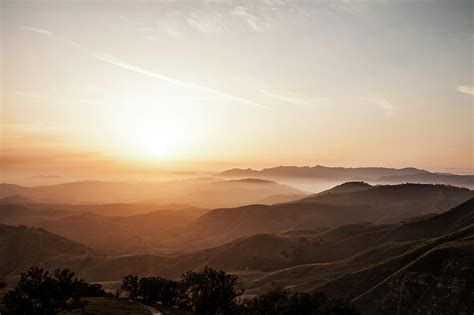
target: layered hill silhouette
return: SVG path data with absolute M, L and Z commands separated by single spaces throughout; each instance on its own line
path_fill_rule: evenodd
M 29 226 L 40 227 L 109 254 L 169 254 L 194 251 L 226 244 L 240 238 L 263 233 L 277 233 L 287 230 L 310 230 L 335 227 L 346 224 L 361 222 L 386 223 L 394 224 L 410 217 L 442 212 L 474 196 L 474 192 L 467 189 L 438 185 L 419 185 L 411 184 L 388 186 L 372 186 L 365 183 L 345 183 L 327 191 L 292 202 L 269 205 L 251 205 L 234 208 L 223 208 L 211 210 L 175 205 L 170 205 L 171 210 L 165 210 L 163 206 L 155 206 L 161 209 L 137 215 L 117 216 L 99 215 L 95 213 L 111 213 L 115 207 L 120 212 L 134 212 L 133 205 L 142 211 L 152 209 L 152 205 L 146 204 L 62 205 L 40 204 L 12 205 L 0 205 L 0 222 L 8 224 L 24 224 Z M 356 226 L 367 227 L 367 223 Z
M 212 208 L 219 207 L 230 207 L 253 203 L 264 203 L 266 199 L 279 198 L 279 201 L 285 201 L 294 200 L 299 197 L 303 197 L 304 193 L 292 187 L 267 180 L 253 179 L 229 180 L 225 181 L 209 178 L 152 183 L 123 183 L 96 181 L 85 181 L 43 186 L 27 187 L 9 184 L 0 184 L 0 198 L 5 198 L 2 203 L 18 203 L 25 204 L 27 200 L 31 203 L 65 204 L 130 203 L 167 204 L 171 203 L 188 204 L 195 206 Z M 9 198 L 13 202 L 8 202 Z
M 446 173 L 433 173 L 425 170 L 414 168 L 405 168 L 397 169 L 393 168 L 373 167 L 348 168 L 338 167 L 327 167 L 318 165 L 313 167 L 307 166 L 302 167 L 292 166 L 282 166 L 267 168 L 261 170 L 247 169 L 240 169 L 236 168 L 224 171 L 217 175 L 226 178 L 240 178 L 249 177 L 278 180 L 289 179 L 300 179 L 352 181 L 355 180 L 362 180 L 380 184 L 414 183 L 433 184 L 442 184 L 466 187 L 474 190 L 474 175 L 457 175 Z
M 198 269 L 208 266 L 236 273 L 249 294 L 260 293 L 275 285 L 297 291 L 319 290 L 332 296 L 350 299 L 365 313 L 429 312 L 435 310 L 446 313 L 452 309 L 468 311 L 474 306 L 471 296 L 474 271 L 474 199 L 471 199 L 448 211 L 432 217 L 408 223 L 388 224 L 375 224 L 365 223 L 344 225 L 330 229 L 284 231 L 277 233 L 252 235 L 221 246 L 178 256 L 137 255 L 115 256 L 105 256 L 84 246 L 41 229 L 0 225 L 0 248 L 3 259 L 0 270 L 0 276 L 12 276 L 32 263 L 48 268 L 71 267 L 87 279 L 97 281 L 119 280 L 123 274 L 158 275 L 176 279 L 184 271 Z
M 177 243 L 172 239 L 174 234 L 179 232 L 179 228 L 193 221 L 209 210 L 189 206 L 169 205 L 172 210 L 157 210 L 141 214 L 126 216 L 108 216 L 82 211 L 82 209 L 101 212 L 113 210 L 115 205 L 91 205 L 87 206 L 63 205 L 55 205 L 69 210 L 56 209 L 42 204 L 32 204 L 37 210 L 29 209 L 30 205 L 0 205 L 0 222 L 13 225 L 24 225 L 43 228 L 62 236 L 103 251 L 109 254 L 154 252 L 153 248 L 159 248 L 161 253 L 166 252 L 170 246 L 172 251 L 186 245 Z M 131 211 L 133 204 L 118 204 L 119 211 Z M 144 209 L 143 204 L 137 204 L 140 210 Z M 159 209 L 165 208 L 167 206 L 154 206 Z
M 311 229 L 336 226 L 350 223 L 367 221 L 377 223 L 395 223 L 409 217 L 446 211 L 455 206 L 473 197 L 474 192 L 467 189 L 441 185 L 431 185 L 411 184 L 372 186 L 362 183 L 350 183 L 336 187 L 331 190 L 310 196 L 293 202 L 270 205 L 252 205 L 235 208 L 214 209 L 200 218 L 189 227 L 189 233 L 195 238 L 206 240 L 212 240 L 217 244 L 230 241 L 236 238 L 257 233 L 267 233 L 285 230 L 304 229 Z
M 366 223 L 345 225 L 327 230 L 301 231 L 254 235 L 240 239 L 218 247 L 207 249 L 184 255 L 174 256 L 141 255 L 111 256 L 97 256 L 71 260 L 67 263 L 92 280 L 115 280 L 120 278 L 120 272 L 126 271 L 143 274 L 157 274 L 169 277 L 177 277 L 187 270 L 209 266 L 229 271 L 258 270 L 262 273 L 276 271 L 253 283 L 259 283 L 263 286 L 289 271 L 277 271 L 286 268 L 309 268 L 306 264 L 314 264 L 318 267 L 333 264 L 338 268 L 341 261 L 352 266 L 369 264 L 403 254 L 427 242 L 426 240 L 438 238 L 462 230 L 469 234 L 473 231 L 471 221 L 474 214 L 474 198 L 463 204 L 435 217 L 413 223 L 388 224 L 378 225 Z M 39 230 L 11 227 L 20 231 L 39 231 L 46 234 L 45 230 Z M 443 226 L 447 228 L 434 230 L 433 226 Z M 419 229 L 425 230 L 427 234 L 420 234 Z

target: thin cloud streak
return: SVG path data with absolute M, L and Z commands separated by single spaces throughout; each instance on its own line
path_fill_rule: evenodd
M 274 110 L 271 107 L 261 104 L 217 90 L 191 82 L 187 81 L 183 81 L 158 73 L 153 72 L 149 70 L 127 63 L 119 59 L 109 55 L 96 53 L 91 54 L 97 59 L 102 61 L 133 72 L 148 76 L 167 82 L 175 84 L 181 86 L 204 91 L 209 93 L 227 98 L 236 101 L 246 104 L 262 108 L 269 110 Z
M 51 37 L 53 34 L 53 33 L 44 29 L 31 27 L 27 26 L 19 26 L 20 29 L 33 32 L 47 36 Z
M 299 99 L 292 98 L 280 95 L 278 95 L 272 92 L 270 92 L 266 90 L 260 90 L 261 93 L 272 98 L 276 100 L 294 104 L 306 104 L 307 102 L 307 101 Z
M 460 92 L 461 93 L 469 95 L 474 96 L 474 86 L 461 86 L 461 85 L 456 87 L 456 91 Z
M 215 95 L 219 96 L 245 104 L 268 110 L 275 110 L 272 107 L 255 102 L 211 88 L 197 84 L 193 82 L 179 80 L 165 75 L 148 70 L 121 60 L 113 56 L 94 52 L 83 46 L 73 41 L 67 39 L 65 41 L 73 47 L 81 49 L 89 54 L 96 59 L 121 68 L 127 70 L 163 81 L 189 88 L 200 90 Z M 24 26 L 20 26 L 20 28 L 46 36 L 51 37 L 55 34 L 46 30 Z

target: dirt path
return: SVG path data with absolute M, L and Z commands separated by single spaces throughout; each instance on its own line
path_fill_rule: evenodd
M 147 309 L 154 315 L 163 315 L 163 313 L 155 308 L 147 305 L 142 305 Z

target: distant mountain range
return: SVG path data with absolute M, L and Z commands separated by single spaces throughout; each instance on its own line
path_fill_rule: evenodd
M 372 167 L 349 168 L 337 167 L 327 167 L 318 165 L 313 167 L 307 166 L 302 167 L 292 166 L 281 166 L 259 170 L 235 168 L 219 173 L 218 176 L 226 178 L 243 178 L 247 177 L 278 180 L 287 179 L 296 179 L 331 180 L 350 181 L 359 180 L 382 184 L 405 183 L 445 184 L 450 185 L 474 188 L 474 175 L 457 175 L 446 173 L 433 173 L 425 170 L 414 168 L 404 168 L 398 169 L 394 168 Z

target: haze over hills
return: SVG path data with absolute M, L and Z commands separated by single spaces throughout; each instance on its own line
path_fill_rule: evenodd
M 217 175 L 226 178 L 240 178 L 249 177 L 275 180 L 287 183 L 293 183 L 297 180 L 308 181 L 308 180 L 323 181 L 328 181 L 330 186 L 338 182 L 360 180 L 376 184 L 418 183 L 431 184 L 442 184 L 458 186 L 474 189 L 474 175 L 457 175 L 446 173 L 433 173 L 425 170 L 414 168 L 404 168 L 398 169 L 394 168 L 374 167 L 345 168 L 343 167 L 327 167 L 319 165 L 313 167 L 307 166 L 300 167 L 294 166 L 280 166 L 258 170 L 250 169 L 241 169 L 237 168 L 226 170 Z
M 207 178 L 153 183 L 124 183 L 93 181 L 72 182 L 63 184 L 44 186 L 27 187 L 9 184 L 0 184 L 0 198 L 14 198 L 11 196 L 20 196 L 35 203 L 83 204 L 104 203 L 138 203 L 167 204 L 171 203 L 188 204 L 200 207 L 229 207 L 258 202 L 277 196 L 282 200 L 293 200 L 298 197 L 303 197 L 304 193 L 292 187 L 267 180 L 246 179 L 225 181 Z M 287 199 L 281 197 L 287 195 Z
M 170 205 L 170 210 L 166 210 L 166 206 L 156 206 L 157 210 L 135 215 L 115 216 L 111 214 L 116 206 L 119 212 L 132 212 L 153 209 L 149 204 L 63 205 L 35 204 L 0 206 L 0 222 L 8 224 L 25 224 L 29 226 L 40 227 L 109 254 L 156 254 L 186 252 L 222 245 L 243 237 L 261 233 L 273 233 L 288 230 L 310 230 L 336 227 L 340 225 L 360 222 L 397 223 L 409 217 L 442 212 L 474 196 L 474 192 L 467 189 L 438 185 L 423 185 L 411 184 L 388 186 L 373 186 L 359 182 L 340 185 L 330 190 L 295 201 L 270 205 L 250 205 L 233 208 L 222 208 L 211 210 L 175 205 Z M 106 212 L 108 215 L 97 214 Z
M 29 226 L 43 228 L 60 235 L 103 251 L 109 254 L 147 252 L 160 252 L 175 251 L 184 246 L 184 244 L 175 244 L 174 240 L 167 241 L 179 232 L 179 227 L 183 227 L 202 215 L 209 210 L 199 208 L 170 205 L 172 210 L 165 210 L 166 206 L 155 206 L 158 210 L 140 214 L 125 216 L 105 216 L 81 210 L 86 206 L 62 205 L 55 205 L 62 208 L 41 208 L 42 204 L 36 204 L 37 210 L 31 210 L 28 205 L 0 205 L 0 222 L 15 225 L 23 224 Z M 143 209 L 143 204 L 118 204 L 119 210 L 129 210 L 134 206 Z M 84 209 L 102 211 L 101 205 L 89 205 Z M 114 205 L 105 205 L 108 211 L 112 211 Z

